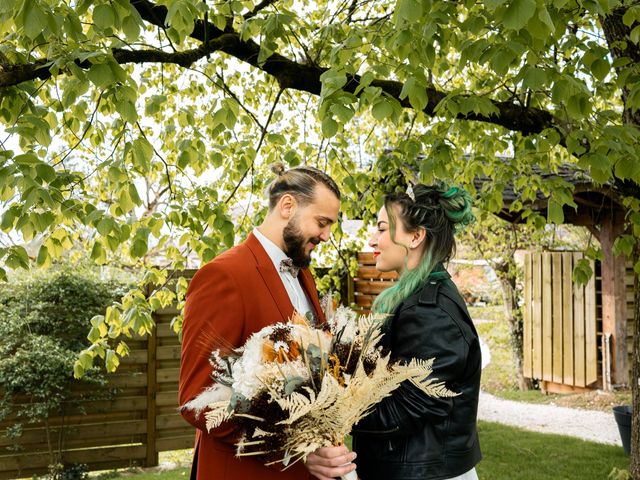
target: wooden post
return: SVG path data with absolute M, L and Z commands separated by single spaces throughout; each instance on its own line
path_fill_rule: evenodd
M 626 299 L 625 272 L 625 256 L 613 256 L 613 244 L 615 240 L 624 230 L 624 214 L 621 210 L 608 211 L 601 224 L 599 235 L 603 256 L 601 265 L 602 273 L 602 322 L 603 334 L 611 333 L 611 368 L 613 385 L 624 385 L 629 383 L 628 367 L 627 336 Z
M 147 400 L 146 459 L 146 467 L 157 466 L 159 462 L 158 453 L 156 446 L 156 404 L 157 376 L 156 372 L 157 368 L 156 354 L 157 350 L 157 323 L 148 337 L 147 356 Z M 158 318 L 154 315 L 154 320 L 157 322 Z

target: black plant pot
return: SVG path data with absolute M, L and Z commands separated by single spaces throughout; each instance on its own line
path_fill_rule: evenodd
M 630 455 L 631 437 L 632 409 L 630 405 L 619 406 L 613 407 L 614 418 L 615 418 L 622 442 L 624 451 L 626 455 Z

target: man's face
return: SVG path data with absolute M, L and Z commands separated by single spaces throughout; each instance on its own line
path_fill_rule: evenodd
M 311 253 L 316 245 L 329 239 L 331 226 L 337 221 L 340 203 L 334 193 L 322 184 L 317 184 L 313 202 L 298 208 L 283 230 L 283 238 L 285 246 L 285 252 L 292 260 L 294 265 L 302 268 L 309 266 L 311 259 Z

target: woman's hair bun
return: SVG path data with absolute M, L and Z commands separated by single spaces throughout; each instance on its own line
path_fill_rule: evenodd
M 286 170 L 284 163 L 280 161 L 277 161 L 270 165 L 270 169 L 275 175 L 279 176 L 283 174 Z
M 467 191 L 459 187 L 454 186 L 450 187 L 442 182 L 434 185 L 427 185 L 419 184 L 413 187 L 416 197 L 416 204 L 420 207 L 430 210 L 436 209 L 441 209 L 448 221 L 454 228 L 457 231 L 473 222 L 475 218 L 472 211 L 472 201 L 471 197 Z

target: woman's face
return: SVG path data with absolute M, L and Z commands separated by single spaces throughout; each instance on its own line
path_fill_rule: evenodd
M 376 262 L 376 269 L 383 272 L 394 271 L 400 273 L 404 270 L 407 259 L 407 252 L 413 239 L 413 234 L 406 231 L 402 221 L 399 217 L 399 208 L 392 205 L 393 213 L 396 220 L 395 237 L 395 242 L 391 239 L 391 235 L 388 214 L 386 208 L 383 206 L 379 213 L 378 217 L 377 228 L 370 239 L 368 244 L 374 249 L 374 259 Z

